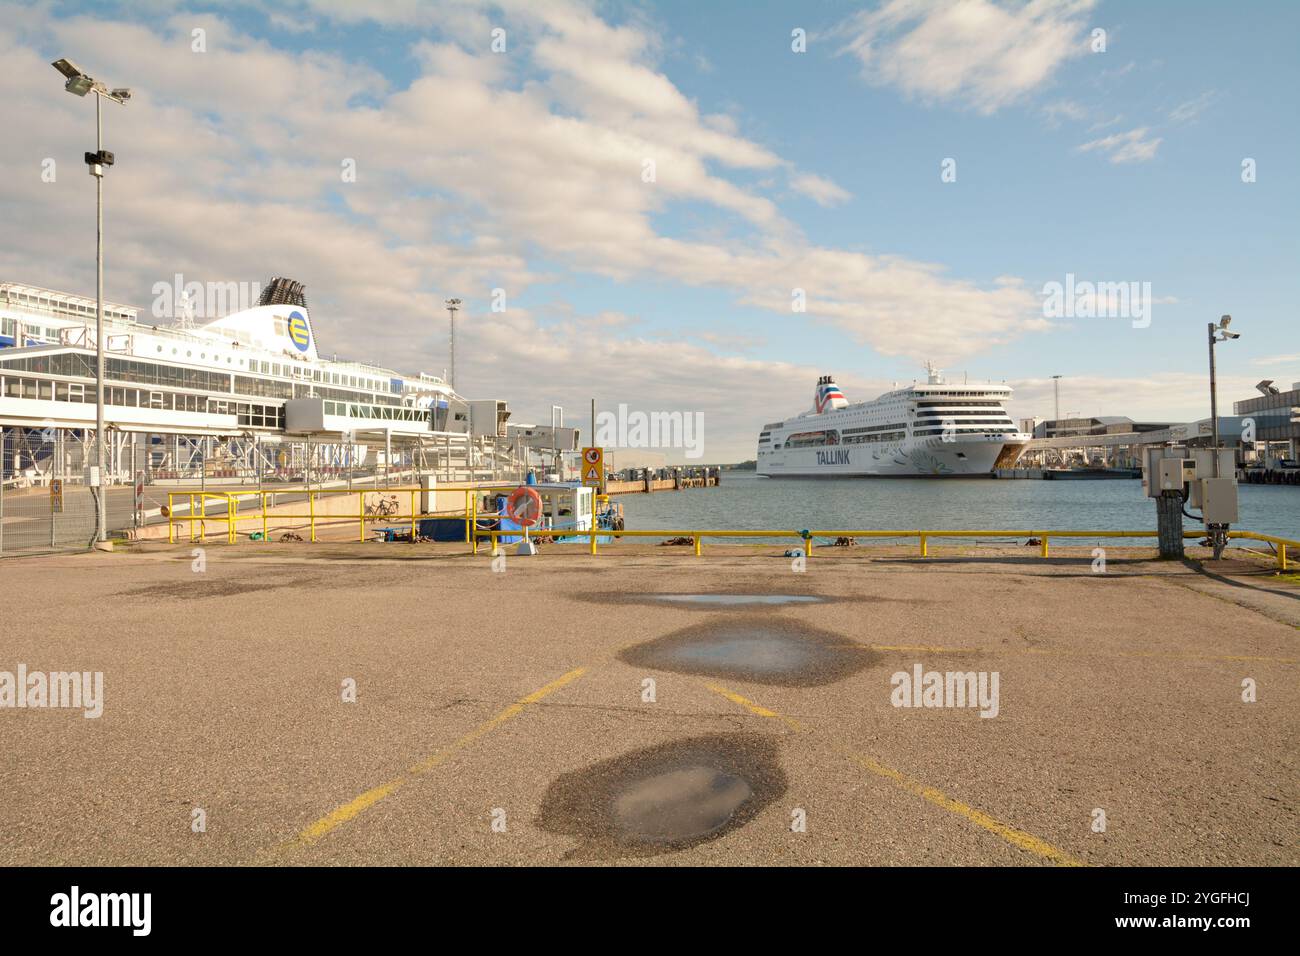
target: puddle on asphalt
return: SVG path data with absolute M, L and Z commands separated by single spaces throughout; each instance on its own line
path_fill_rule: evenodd
M 547 790 L 537 824 L 542 830 L 569 835 L 582 843 L 565 857 L 582 859 L 656 855 L 711 841 L 747 823 L 786 790 L 786 780 L 778 762 L 776 745 L 770 737 L 750 734 L 720 734 L 673 742 L 629 753 L 558 777 Z
M 825 598 L 813 595 L 765 594 L 655 594 L 646 596 L 658 602 L 731 607 L 753 605 L 768 605 L 809 604 L 823 603 Z
M 717 618 L 629 648 L 617 655 L 624 662 L 638 667 L 711 677 L 739 679 L 758 683 L 791 686 L 815 686 L 835 682 L 877 662 L 879 655 L 864 645 L 855 644 L 842 636 L 781 618 L 753 617 Z

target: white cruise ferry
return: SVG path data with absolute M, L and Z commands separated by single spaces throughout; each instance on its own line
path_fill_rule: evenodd
M 106 419 L 111 437 L 129 434 L 238 437 L 270 442 L 293 439 L 340 443 L 362 450 L 396 441 L 439 448 L 480 436 L 505 437 L 509 411 L 504 400 L 467 401 L 440 377 L 422 373 L 410 377 L 380 366 L 331 359 L 318 354 L 315 330 L 300 283 L 278 276 L 262 289 L 258 305 L 203 322 L 165 326 L 145 323 L 133 307 L 105 304 Z M 95 300 L 12 283 L 0 283 L 0 425 L 32 433 L 67 428 L 82 434 L 95 424 Z M 130 470 L 110 464 L 110 473 Z
M 764 426 L 758 440 L 757 474 L 771 477 L 938 477 L 989 476 L 996 467 L 1011 467 L 1032 436 L 1018 431 L 1004 407 L 1013 389 L 1004 385 L 953 385 L 946 382 L 939 370 L 927 363 L 928 381 L 889 392 L 870 402 L 849 403 L 829 375 L 818 380 L 813 409 L 792 418 Z

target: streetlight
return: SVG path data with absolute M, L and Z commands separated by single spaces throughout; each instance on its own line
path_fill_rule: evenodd
M 126 88 L 109 89 L 104 83 L 95 80 L 65 57 L 51 63 L 66 79 L 65 90 L 82 98 L 93 92 L 96 97 L 96 152 L 83 154 L 90 174 L 96 178 L 97 247 L 96 252 L 97 285 L 96 336 L 96 433 L 94 461 L 99 489 L 97 496 L 97 541 L 107 540 L 107 525 L 105 479 L 105 431 L 104 411 L 105 347 L 103 288 L 103 182 L 104 168 L 115 163 L 114 153 L 102 149 L 102 100 L 106 98 L 122 106 L 131 98 L 131 90 Z
M 1219 425 L 1217 413 L 1217 393 L 1215 351 L 1215 343 L 1240 338 L 1240 333 L 1229 331 L 1228 328 L 1232 320 L 1231 315 L 1222 315 L 1217 327 L 1214 323 L 1208 323 L 1208 336 L 1213 446 L 1214 478 L 1221 477 L 1219 449 L 1220 444 Z

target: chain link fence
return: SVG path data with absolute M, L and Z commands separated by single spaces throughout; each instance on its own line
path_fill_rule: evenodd
M 84 550 L 92 545 L 96 529 L 96 503 L 92 489 L 66 476 L 70 470 L 67 466 L 68 451 L 57 436 L 48 431 L 0 428 L 0 557 L 57 551 Z

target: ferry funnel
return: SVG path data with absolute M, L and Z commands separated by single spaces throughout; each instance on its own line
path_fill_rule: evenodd
M 832 376 L 826 375 L 819 378 L 816 389 L 814 407 L 816 413 L 820 414 L 828 410 L 838 409 L 847 407 L 848 403 L 838 386 L 833 380 Z

